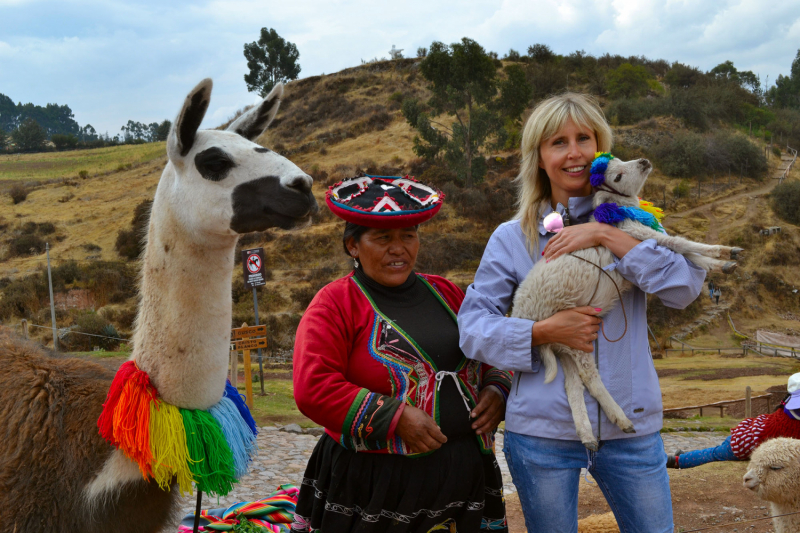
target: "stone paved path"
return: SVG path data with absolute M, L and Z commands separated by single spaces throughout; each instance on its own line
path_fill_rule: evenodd
M 319 438 L 315 435 L 294 433 L 281 431 L 276 427 L 262 427 L 258 435 L 259 455 L 254 461 L 249 472 L 227 497 L 210 499 L 204 496 L 202 508 L 224 508 L 241 501 L 257 500 L 264 497 L 277 488 L 279 484 L 291 483 L 299 485 L 307 462 Z M 719 445 L 727 435 L 722 433 L 694 432 L 662 433 L 666 451 L 672 452 L 678 449 L 689 450 Z M 504 479 L 504 488 L 506 493 L 516 492 L 502 451 L 503 435 L 498 431 L 496 445 L 498 462 Z M 196 496 L 187 496 L 182 503 L 183 515 L 194 512 Z M 177 527 L 166 531 L 175 531 Z

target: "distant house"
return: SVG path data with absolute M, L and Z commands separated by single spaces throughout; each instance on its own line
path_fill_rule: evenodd
M 766 236 L 772 235 L 774 234 L 781 233 L 781 227 L 779 226 L 771 226 L 760 230 L 760 234 Z

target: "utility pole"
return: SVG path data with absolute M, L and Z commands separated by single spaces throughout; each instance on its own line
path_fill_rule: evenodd
M 51 314 L 53 339 L 53 347 L 54 351 L 58 351 L 58 345 L 57 330 L 55 312 L 53 292 L 51 271 L 49 253 L 49 243 L 46 243 L 46 247 L 47 267 Z

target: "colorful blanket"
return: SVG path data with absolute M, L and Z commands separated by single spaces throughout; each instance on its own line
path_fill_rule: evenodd
M 293 521 L 299 490 L 295 485 L 285 484 L 265 498 L 257 501 L 237 503 L 225 509 L 201 510 L 199 531 L 252 531 L 256 529 L 245 529 L 246 525 L 254 524 L 271 533 L 286 533 L 290 531 L 290 526 Z M 183 519 L 178 529 L 179 533 L 193 532 L 195 514 L 191 513 Z

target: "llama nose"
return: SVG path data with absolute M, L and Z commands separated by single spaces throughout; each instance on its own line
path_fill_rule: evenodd
M 312 184 L 313 181 L 311 177 L 305 174 L 301 174 L 290 178 L 285 181 L 285 186 L 306 194 L 310 193 Z
M 649 170 L 652 166 L 649 160 L 645 159 L 640 159 L 638 163 L 642 171 Z

